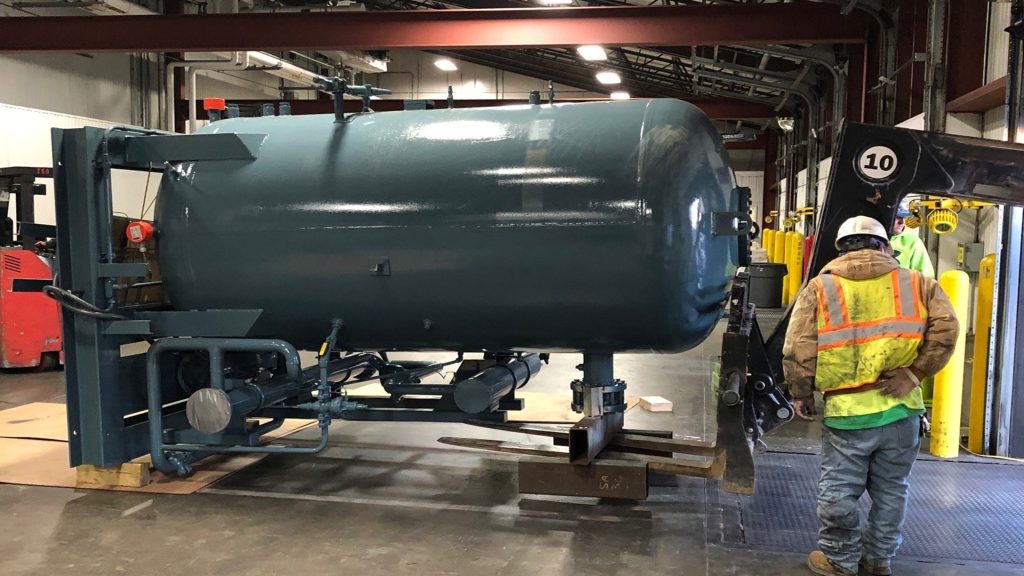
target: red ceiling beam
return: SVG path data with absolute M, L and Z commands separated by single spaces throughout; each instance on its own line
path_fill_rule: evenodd
M 179 52 L 196 51 L 322 49 L 422 49 L 528 47 L 562 47 L 589 44 L 616 46 L 676 46 L 681 45 L 863 43 L 866 23 L 860 14 L 842 15 L 838 5 L 815 3 L 767 4 L 483 10 L 417 10 L 401 11 L 273 13 L 156 16 L 0 18 L 0 52 Z
M 710 118 L 723 119 L 771 118 L 776 114 L 773 107 L 750 102 L 724 99 L 693 99 L 688 101 L 698 107 Z M 294 115 L 333 113 L 333 101 L 328 99 L 316 100 L 288 100 Z M 472 99 L 468 100 L 458 99 L 454 101 L 455 108 L 472 108 L 528 104 L 526 99 Z M 373 100 L 370 107 L 379 112 L 399 110 L 404 109 L 404 101 L 400 99 Z M 246 100 L 236 99 L 228 99 L 228 103 L 257 108 L 266 103 L 277 103 L 281 100 L 265 99 Z M 345 99 L 345 112 L 358 112 L 362 105 L 361 101 Z M 177 100 L 177 111 L 179 118 L 187 117 L 187 100 Z M 433 99 L 436 108 L 447 108 L 447 101 L 443 99 Z M 197 112 L 200 118 L 206 118 L 201 99 L 197 104 Z M 555 103 L 584 102 L 588 100 L 564 99 L 558 98 Z

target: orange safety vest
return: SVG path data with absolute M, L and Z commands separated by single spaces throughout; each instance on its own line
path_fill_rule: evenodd
M 908 397 L 897 399 L 883 394 L 876 386 L 879 376 L 884 372 L 913 364 L 927 328 L 927 310 L 922 301 L 921 278 L 919 272 L 898 268 L 891 272 L 872 279 L 852 280 L 832 274 L 823 274 L 810 281 L 817 293 L 818 317 L 816 385 L 826 396 L 825 417 L 868 415 L 883 412 L 900 404 L 915 409 L 924 409 L 921 387 L 916 387 Z

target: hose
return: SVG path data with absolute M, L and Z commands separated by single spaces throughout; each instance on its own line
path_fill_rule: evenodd
M 97 319 L 108 320 L 127 320 L 127 317 L 107 310 L 101 309 L 68 291 L 52 285 L 47 285 L 42 288 L 42 292 L 47 296 L 55 300 L 63 307 L 75 313 L 90 317 Z
M 1011 462 L 1024 463 L 1024 459 L 1011 457 L 991 455 L 982 454 L 974 452 L 967 448 L 964 444 L 960 444 L 961 449 L 971 455 L 979 458 Z

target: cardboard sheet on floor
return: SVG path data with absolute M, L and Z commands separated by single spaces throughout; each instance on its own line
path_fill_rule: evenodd
M 0 483 L 90 489 L 96 489 L 171 494 L 191 494 L 217 481 L 262 459 L 263 455 L 216 456 L 205 459 L 196 465 L 194 474 L 186 478 L 168 477 L 154 470 L 151 483 L 141 488 L 78 484 L 76 471 L 69 464 L 65 408 L 63 404 L 36 403 L 0 411 Z M 305 420 L 287 420 L 282 427 L 265 436 L 269 439 L 280 438 L 316 423 Z M 137 461 L 148 461 L 150 457 L 144 456 Z
M 68 441 L 67 421 L 65 405 L 61 403 L 36 402 L 0 411 L 0 438 L 18 438 L 44 440 Z

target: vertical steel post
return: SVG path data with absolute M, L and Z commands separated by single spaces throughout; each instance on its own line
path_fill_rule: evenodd
M 98 157 L 105 135 L 102 129 L 84 128 L 68 130 L 53 129 L 54 189 L 56 211 L 59 285 L 98 307 L 105 308 L 109 300 L 100 270 L 101 263 L 109 257 L 109 216 L 101 212 L 101 206 L 110 207 L 109 191 L 105 185 L 107 171 Z M 125 338 L 104 334 L 103 321 L 64 310 L 62 314 L 66 371 L 70 462 L 72 466 L 85 464 L 112 466 L 130 459 L 124 434 L 123 387 L 119 363 L 109 360 L 120 356 L 119 349 Z
M 945 132 L 946 100 L 945 35 L 946 30 L 947 0 L 930 0 L 927 15 L 927 35 L 925 71 L 924 116 L 925 129 L 928 131 Z
M 996 253 L 1003 255 L 997 260 L 995 274 L 996 281 L 995 290 L 998 295 L 992 314 L 997 324 L 992 336 L 993 392 L 993 428 L 990 449 L 1000 456 L 1024 456 L 1024 391 L 1024 387 L 1013 385 L 1024 370 L 1024 355 L 1019 354 L 1016 345 L 1018 338 L 1024 338 L 1024 325 L 1016 321 L 1019 311 L 1024 304 L 1024 293 L 1021 289 L 1019 273 L 1024 261 L 1021 228 L 1024 224 L 1024 207 L 1014 206 L 1001 209 L 1002 217 Z M 1008 74 L 1006 93 L 1006 122 L 1008 142 L 1018 142 L 1024 139 L 1024 62 L 1024 0 L 1014 0 L 1011 9 L 1011 23 L 1007 30 L 1009 34 Z

